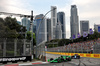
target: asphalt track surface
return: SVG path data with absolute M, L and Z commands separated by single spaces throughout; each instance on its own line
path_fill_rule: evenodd
M 89 57 L 88 59 L 84 58 L 80 58 L 82 59 L 72 59 L 72 61 L 67 62 L 55 63 L 49 63 L 43 64 L 31 65 L 28 66 L 100 66 L 100 63 L 96 64 L 94 61 L 94 63 L 90 61 Z M 100 62 L 99 60 L 98 62 Z M 86 60 L 87 60 L 87 61 L 86 62 Z
M 88 58 L 82 57 L 79 59 L 73 59 L 70 61 L 58 63 L 48 63 L 50 62 L 42 64 L 26 65 L 19 65 L 22 66 L 100 66 L 100 58 Z M 51 58 L 55 58 L 54 59 L 62 55 L 56 55 L 50 54 L 46 54 L 46 58 L 47 60 Z
M 57 63 L 50 63 L 42 64 L 30 65 L 26 65 L 29 66 L 100 66 L 100 59 L 96 58 L 86 58 L 82 57 L 79 59 L 72 59 L 72 61 L 65 62 Z M 50 54 L 46 54 L 47 58 L 46 57 L 47 60 L 51 58 L 56 58 L 62 55 L 56 55 Z
M 69 61 L 69 62 L 61 62 L 61 63 L 46 63 L 46 64 L 27 65 L 27 66 L 100 66 L 100 64 L 96 64 L 89 61 L 88 62 L 86 61 L 85 63 L 84 60 L 85 58 L 81 58 L 81 59 L 72 59 L 72 61 Z M 100 62 L 100 61 L 99 62 Z M 87 62 L 87 63 L 86 62 Z

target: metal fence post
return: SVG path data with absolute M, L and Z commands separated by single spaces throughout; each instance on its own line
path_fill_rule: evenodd
M 3 50 L 3 57 L 6 57 L 6 39 L 4 39 Z
M 83 54 L 83 47 L 81 42 L 81 50 Z
M 23 55 L 26 55 L 26 40 L 24 39 L 23 51 Z
M 15 39 L 14 42 L 14 56 L 16 56 L 17 52 L 17 39 Z
M 79 51 L 78 47 L 79 49 L 78 44 L 76 44 L 76 46 L 77 52 L 76 50 L 77 54 Z
M 31 52 L 31 41 L 30 41 L 30 56 L 32 54 L 32 52 Z M 33 50 L 33 53 L 34 53 L 34 50 Z M 34 48 L 33 48 L 34 49 Z
M 41 45 L 41 55 L 43 55 L 43 45 Z

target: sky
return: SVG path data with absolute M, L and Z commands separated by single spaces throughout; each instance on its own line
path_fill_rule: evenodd
M 24 14 L 29 15 L 31 14 L 31 10 L 33 10 L 33 14 L 34 16 L 40 14 L 46 14 L 49 10 L 50 12 L 51 6 L 57 6 L 57 12 L 61 12 L 62 11 L 64 12 L 66 17 L 65 16 L 66 24 L 66 37 L 69 38 L 70 36 L 70 13 L 71 5 L 76 5 L 77 7 L 79 19 L 79 24 L 80 22 L 80 20 L 89 20 L 89 24 L 90 28 L 94 29 L 92 28 L 94 28 L 94 23 L 96 24 L 100 24 L 100 0 L 0 0 L 0 12 L 6 12 L 13 13 Z M 45 17 L 49 17 L 50 18 L 51 13 L 50 13 Z M 22 19 L 19 17 L 16 18 L 20 21 Z M 4 15 L 0 15 L 0 17 L 4 17 Z M 13 17 L 15 17 L 14 15 Z

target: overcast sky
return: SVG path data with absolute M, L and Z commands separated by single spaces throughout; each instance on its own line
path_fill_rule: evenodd
M 74 5 L 74 3 L 77 7 L 79 19 L 79 21 L 82 20 L 89 20 L 90 26 L 90 28 L 94 28 L 94 23 L 96 24 L 100 24 L 100 0 L 0 0 L 0 12 L 9 12 L 14 13 L 27 14 L 31 14 L 31 10 L 33 10 L 34 14 L 34 15 L 43 14 L 44 14 L 49 11 L 51 6 L 57 6 L 57 10 L 58 12 L 61 11 L 65 12 L 66 18 L 65 17 L 66 21 L 66 32 L 67 36 L 65 37 L 69 38 L 70 36 L 70 11 L 71 5 Z M 50 17 L 50 13 L 46 16 L 49 17 Z M 19 17 L 18 20 L 21 20 Z M 2 14 L 1 17 L 3 16 Z

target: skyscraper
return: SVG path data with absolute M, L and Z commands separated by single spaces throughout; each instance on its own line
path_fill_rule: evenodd
M 56 37 L 54 38 L 58 39 L 62 39 L 62 34 L 61 23 L 59 21 L 56 26 L 56 33 L 55 31 Z
M 36 40 L 37 44 L 38 44 L 44 41 L 47 41 L 47 25 L 46 27 L 47 23 L 46 25 L 47 21 L 46 23 L 46 18 L 43 18 L 43 21 L 42 18 L 44 15 L 43 14 L 39 14 L 41 15 L 37 15 L 35 18 L 36 22 Z M 40 29 L 39 26 L 39 24 L 41 24 L 40 27 Z M 39 29 L 38 31 L 38 27 Z
M 100 33 L 100 24 L 94 24 L 94 30 Z
M 30 20 L 28 20 L 27 29 L 27 31 L 30 31 Z
M 21 25 L 21 22 L 19 21 L 16 22 L 20 25 Z
M 52 28 L 51 29 L 51 34 L 52 32 L 51 37 L 53 39 L 55 39 L 55 32 L 57 21 L 57 11 L 56 6 L 51 6 L 51 11 L 52 9 L 51 14 L 51 24 Z
M 60 21 L 62 33 L 62 38 L 65 39 L 66 38 L 66 34 L 65 21 L 65 13 L 63 12 L 58 12 L 57 15 L 57 19 L 59 23 Z
M 89 31 L 89 21 L 85 20 L 81 20 L 83 21 L 80 21 L 80 28 L 81 34 L 82 36 L 85 31 L 88 35 Z
M 70 23 L 71 35 L 71 39 L 73 39 L 73 35 L 76 39 L 79 32 L 79 25 L 78 20 L 77 9 L 76 5 L 71 5 L 71 12 Z
M 27 31 L 29 31 L 30 25 L 30 19 L 29 21 L 27 17 L 24 17 L 22 20 L 22 25 L 26 27 Z
M 36 20 L 33 20 L 33 31 L 35 34 L 36 36 Z
M 47 21 L 47 41 L 50 41 L 51 39 L 51 27 L 52 29 L 51 24 L 51 19 L 48 18 Z

